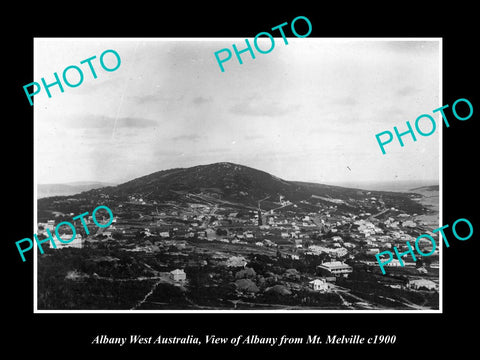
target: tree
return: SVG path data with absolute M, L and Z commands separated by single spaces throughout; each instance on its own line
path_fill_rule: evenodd
M 304 239 L 303 241 L 303 245 L 306 249 L 307 248 L 312 245 L 313 245 L 313 241 L 309 239 Z
M 220 228 L 217 228 L 216 231 L 216 235 L 223 236 L 224 236 L 228 235 L 228 231 L 224 229 Z
M 120 232 L 115 232 L 112 234 L 112 238 L 116 240 L 120 240 L 124 238 L 123 234 Z

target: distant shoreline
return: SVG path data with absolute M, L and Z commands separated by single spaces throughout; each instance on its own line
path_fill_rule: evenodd
M 70 196 L 78 194 L 82 192 L 87 191 L 98 188 L 109 186 L 114 186 L 115 184 L 111 183 L 93 182 L 89 182 L 83 181 L 81 182 L 75 182 L 60 184 L 37 184 L 37 199 L 55 196 Z
M 361 182 L 357 183 L 351 182 L 340 182 L 336 184 L 327 184 L 330 185 L 334 185 L 343 187 L 354 188 L 365 190 L 376 191 L 408 192 L 415 192 L 414 189 L 423 187 L 434 186 L 439 186 L 438 181 L 433 180 L 431 181 L 403 181 L 381 182 Z

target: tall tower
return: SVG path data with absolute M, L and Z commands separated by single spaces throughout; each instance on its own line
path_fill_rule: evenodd
M 261 226 L 262 224 L 262 215 L 260 209 L 258 211 L 258 226 Z

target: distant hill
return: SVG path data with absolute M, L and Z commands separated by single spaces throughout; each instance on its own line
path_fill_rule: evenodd
M 284 207 L 287 202 L 296 208 L 311 211 L 318 209 L 315 204 L 322 204 L 327 207 L 334 206 L 343 211 L 356 213 L 362 211 L 375 212 L 378 207 L 377 200 L 382 202 L 383 206 L 389 208 L 394 207 L 412 213 L 422 213 L 422 207 L 419 203 L 413 200 L 414 194 L 382 191 L 375 191 L 304 182 L 283 180 L 266 172 L 245 166 L 228 162 L 222 162 L 206 165 L 201 165 L 188 168 L 177 168 L 159 171 L 118 185 L 93 189 L 74 196 L 85 201 L 96 201 L 100 198 L 107 198 L 111 201 L 130 202 L 132 197 L 150 203 L 155 202 L 159 203 L 173 202 L 179 205 L 194 202 L 238 207 L 248 209 L 256 209 L 260 200 L 262 210 L 269 210 Z M 52 208 L 57 198 L 42 199 L 41 208 Z
M 230 201 L 239 201 L 251 205 L 256 205 L 258 200 L 268 197 L 270 201 L 278 202 L 280 195 L 291 201 L 297 201 L 309 199 L 312 195 L 316 195 L 346 199 L 359 196 L 359 190 L 319 184 L 288 181 L 281 179 L 266 172 L 245 166 L 227 162 L 208 164 L 187 168 L 179 168 L 160 171 L 104 190 L 108 193 L 124 196 L 136 193 L 152 198 L 175 198 L 177 194 L 188 193 L 208 193 L 215 197 Z
M 111 186 L 115 184 L 97 182 L 71 182 L 73 183 L 55 184 L 37 184 L 37 198 L 42 198 L 56 196 L 67 196 L 77 194 L 86 191 L 103 187 L 107 186 Z

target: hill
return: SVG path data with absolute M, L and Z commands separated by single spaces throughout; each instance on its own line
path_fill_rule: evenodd
M 297 208 L 308 211 L 313 210 L 318 205 L 335 207 L 342 211 L 356 213 L 362 211 L 375 213 L 379 209 L 394 208 L 411 213 L 422 213 L 422 206 L 413 199 L 421 195 L 415 194 L 364 190 L 312 183 L 284 180 L 263 171 L 237 164 L 225 162 L 206 165 L 201 165 L 188 168 L 177 168 L 159 171 L 116 186 L 111 186 L 90 190 L 74 196 L 91 202 L 95 202 L 102 197 L 121 202 L 130 202 L 132 198 L 139 199 L 146 203 L 173 202 L 180 204 L 195 202 L 212 204 L 219 204 L 243 207 L 247 209 L 256 209 L 260 201 L 262 210 L 275 209 L 292 205 Z M 49 200 L 45 199 L 39 204 L 39 208 L 44 207 L 51 208 L 51 201 L 59 201 L 58 197 Z

